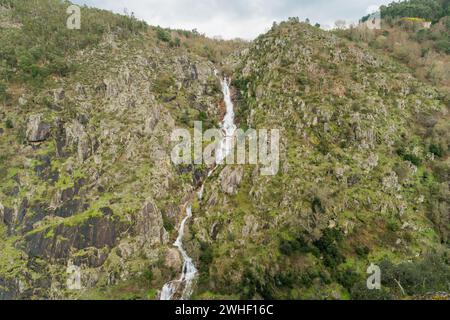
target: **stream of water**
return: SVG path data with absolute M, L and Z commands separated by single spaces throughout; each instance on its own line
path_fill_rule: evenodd
M 192 293 L 195 278 L 198 271 L 194 264 L 193 260 L 188 255 L 183 246 L 183 240 L 186 223 L 192 216 L 192 210 L 190 202 L 185 204 L 186 215 L 181 224 L 178 230 L 178 236 L 174 244 L 182 256 L 183 262 L 182 272 L 180 278 L 166 283 L 162 289 L 160 296 L 160 300 L 172 300 L 175 296 L 176 293 L 180 292 L 181 294 L 179 298 L 181 300 L 189 299 Z M 231 96 L 229 79 L 225 78 L 221 81 L 226 109 L 226 113 L 222 122 L 222 130 L 223 136 L 216 154 L 216 163 L 221 164 L 232 150 L 232 140 L 236 130 L 236 127 L 234 123 L 234 107 Z M 197 193 L 198 198 L 202 200 L 204 189 L 204 182 Z M 216 165 L 208 174 L 209 178 L 217 167 Z

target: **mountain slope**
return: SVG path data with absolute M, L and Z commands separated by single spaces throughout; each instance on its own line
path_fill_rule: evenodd
M 200 264 L 204 273 L 199 285 L 198 297 L 221 296 L 248 298 L 382 298 L 403 296 L 393 278 L 383 278 L 384 289 L 380 292 L 369 291 L 365 286 L 367 267 L 372 263 L 383 264 L 382 272 L 398 274 L 408 268 L 416 273 L 405 272 L 400 281 L 409 295 L 448 290 L 449 277 L 448 254 L 449 217 L 448 158 L 448 124 L 438 119 L 449 112 L 437 90 L 418 81 L 399 65 L 347 41 L 308 25 L 290 21 L 281 24 L 256 40 L 248 51 L 237 57 L 234 83 L 237 88 L 238 112 L 241 116 L 241 124 L 254 128 L 281 128 L 280 172 L 274 177 L 264 177 L 253 167 L 231 167 L 216 175 L 216 182 L 211 182 L 205 189 L 204 201 L 199 204 L 193 229 L 193 240 L 197 245 Z M 443 138 L 442 163 L 430 150 L 430 136 Z M 232 171 L 235 175 L 234 194 L 221 187 L 229 178 Z M 414 277 L 431 279 L 423 288 L 408 284 Z M 433 265 L 443 266 L 439 271 L 433 269 Z
M 241 44 L 228 42 L 215 42 L 197 34 L 149 27 L 131 17 L 120 16 L 94 9 L 82 8 L 82 30 L 66 30 L 65 25 L 67 2 L 49 0 L 30 3 L 26 1 L 2 2 L 4 16 L 14 22 L 13 26 L 1 30 L 1 60 L 8 64 L 3 77 L 4 97 L 0 114 L 1 185 L 0 190 L 0 298 L 63 298 L 79 296 L 125 298 L 129 295 L 141 298 L 156 298 L 157 290 L 181 270 L 181 259 L 171 248 L 172 239 L 177 236 L 175 228 L 183 214 L 180 205 L 203 171 L 193 167 L 177 168 L 170 161 L 171 133 L 175 127 L 191 127 L 193 120 L 202 119 L 207 121 L 205 127 L 214 125 L 220 120 L 217 105 L 221 101 L 220 82 L 214 74 L 215 66 L 211 60 Z M 67 72 L 53 72 L 55 65 L 67 66 Z M 116 291 L 113 286 L 120 283 Z M 34 56 L 25 58 L 26 53 Z
M 204 197 L 192 204 L 192 216 L 182 244 L 200 271 L 192 299 L 233 298 L 356 299 L 417 297 L 423 294 L 449 290 L 449 141 L 448 102 L 443 94 L 413 77 L 409 70 L 388 57 L 314 27 L 291 20 L 275 26 L 252 43 L 211 40 L 195 32 L 150 27 L 134 18 L 82 7 L 82 30 L 66 30 L 65 25 L 67 2 L 54 0 L 30 1 L 0 0 L 0 56 L 1 68 L 0 98 L 0 299 L 102 299 L 157 299 L 162 285 L 179 276 L 183 260 L 172 245 L 185 212 L 183 206 L 205 180 Z M 281 129 L 280 169 L 275 176 L 261 176 L 257 166 L 219 166 L 209 178 L 206 165 L 175 166 L 169 158 L 173 145 L 170 140 L 174 128 L 192 129 L 194 120 L 203 121 L 204 129 L 218 127 L 223 113 L 223 98 L 216 70 L 232 78 L 237 121 L 241 128 Z M 383 291 L 366 290 L 366 269 L 371 263 L 379 264 L 383 273 Z

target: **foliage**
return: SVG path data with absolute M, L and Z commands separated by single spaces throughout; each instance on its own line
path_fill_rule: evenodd
M 425 19 L 429 21 L 437 21 L 443 17 L 450 14 L 449 4 L 449 0 L 406 0 L 408 1 L 393 2 L 387 6 L 383 6 L 380 8 L 381 12 L 383 18 L 393 18 L 414 17 L 421 18 Z
M 158 26 L 157 28 L 156 26 L 156 34 L 158 39 L 164 42 L 170 42 L 172 38 L 170 33 L 169 31 Z
M 421 294 L 432 292 L 441 292 L 450 290 L 450 267 L 446 258 L 440 255 L 434 254 L 428 254 L 422 260 L 415 262 L 406 262 L 396 265 L 387 260 L 382 261 L 379 265 L 382 271 L 382 285 L 387 287 L 394 291 L 411 296 Z
M 341 231 L 337 229 L 326 229 L 320 239 L 314 242 L 315 247 L 317 247 L 324 258 L 324 262 L 327 267 L 335 268 L 346 260 L 339 249 L 339 242 L 343 240 L 343 235 Z
M 124 39 L 134 34 L 144 31 L 147 27 L 145 23 L 137 20 L 133 17 L 116 15 L 107 11 L 85 7 L 81 8 L 82 23 L 81 30 L 69 30 L 66 25 L 68 2 L 55 0 L 28 1 L 24 0 L 11 1 L 7 0 L 1 0 L 0 5 L 9 7 L 14 21 L 20 24 L 21 28 L 4 29 L 0 30 L 0 61 L 6 61 L 7 78 L 14 77 L 20 80 L 32 81 L 35 85 L 50 75 L 67 76 L 73 69 L 69 57 L 77 51 L 98 45 L 107 33 L 113 34 L 120 39 Z

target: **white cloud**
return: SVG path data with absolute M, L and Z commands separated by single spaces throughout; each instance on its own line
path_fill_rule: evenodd
M 391 0 L 245 0 L 115 0 L 72 0 L 78 4 L 83 4 L 122 13 L 126 7 L 129 13 L 134 12 L 135 16 L 153 25 L 191 30 L 195 28 L 209 36 L 215 36 L 219 35 L 227 39 L 238 37 L 249 39 L 253 38 L 269 29 L 273 22 L 284 20 L 291 16 L 297 16 L 302 20 L 309 18 L 312 23 L 318 22 L 323 25 L 334 25 L 334 21 L 340 19 L 352 22 L 358 21 L 369 9 L 391 2 Z

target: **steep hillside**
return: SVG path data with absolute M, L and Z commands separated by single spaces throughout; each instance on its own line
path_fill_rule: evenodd
M 414 0 L 408 1 L 395 2 L 386 7 L 382 6 L 381 11 L 382 21 L 380 30 L 371 30 L 359 27 L 353 27 L 348 30 L 337 30 L 336 33 L 358 43 L 366 43 L 380 54 L 385 54 L 410 68 L 412 74 L 418 78 L 431 84 L 447 95 L 446 103 L 450 103 L 450 12 L 449 1 L 430 1 Z
M 216 125 L 220 119 L 218 104 L 222 100 L 219 79 L 214 75 L 215 65 L 210 61 L 241 44 L 226 42 L 215 42 L 195 33 L 152 28 L 130 17 L 118 16 L 104 11 L 82 8 L 83 22 L 81 30 L 69 30 L 65 28 L 67 2 L 48 0 L 31 3 L 27 1 L 1 1 L 2 16 L 9 24 L 0 31 L 0 59 L 6 67 L 2 71 L 3 99 L 0 112 L 1 183 L 0 188 L 0 298 L 55 298 L 84 296 L 122 298 L 155 298 L 159 288 L 181 270 L 180 258 L 171 246 L 182 212 L 182 200 L 201 176 L 201 168 L 176 168 L 170 161 L 170 135 L 175 127 L 191 127 L 192 120 L 206 120 L 205 127 Z
M 449 144 L 448 99 L 442 91 L 413 77 L 409 68 L 362 43 L 353 42 L 290 18 L 250 43 L 211 40 L 195 32 L 150 27 L 131 16 L 123 16 L 96 9 L 82 8 L 82 30 L 68 30 L 65 26 L 69 2 L 56 0 L 0 0 L 0 299 L 157 299 L 166 282 L 179 278 L 184 259 L 173 245 L 186 211 L 184 205 L 191 199 L 193 217 L 188 221 L 182 244 L 198 269 L 193 299 L 245 298 L 316 299 L 414 298 L 450 290 L 449 243 L 450 238 Z M 202 121 L 204 130 L 220 126 L 225 107 L 220 80 L 222 74 L 231 77 L 237 124 L 244 129 L 280 129 L 280 168 L 275 176 L 262 176 L 257 165 L 220 165 L 209 175 L 207 165 L 174 165 L 170 158 L 173 146 L 171 135 L 175 128 L 193 129 L 194 121 Z M 373 262 L 382 268 L 383 291 L 369 291 L 366 287 L 366 269 Z M 194 196 L 204 182 L 203 198 Z
M 256 128 L 281 128 L 280 172 L 275 176 L 262 177 L 256 167 L 229 166 L 215 176 L 217 180 L 207 185 L 203 201 L 197 207 L 192 233 L 193 251 L 197 250 L 202 273 L 196 297 L 281 298 L 300 299 L 345 298 L 391 298 L 448 290 L 449 276 L 448 256 L 449 222 L 449 201 L 448 122 L 440 122 L 440 118 L 448 112 L 441 94 L 412 77 L 406 68 L 356 45 L 312 26 L 292 21 L 275 26 L 271 31 L 255 40 L 250 49 L 235 57 L 236 65 L 234 81 L 241 125 Z M 366 270 L 370 263 L 378 263 L 389 277 L 383 277 L 383 291 L 369 291 L 366 287 Z

